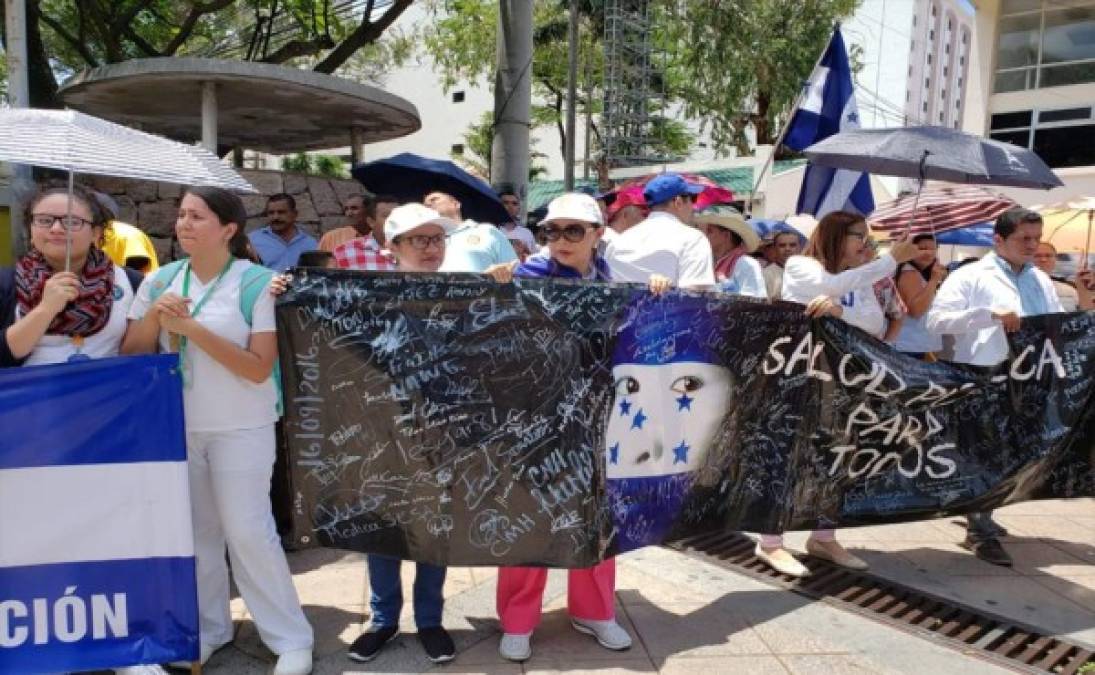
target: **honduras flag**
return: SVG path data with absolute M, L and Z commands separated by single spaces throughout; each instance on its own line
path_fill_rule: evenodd
M 838 26 L 834 32 L 826 51 L 810 77 L 798 108 L 791 119 L 784 144 L 797 151 L 802 151 L 811 145 L 843 130 L 860 128 L 850 67 L 844 42 Z M 797 205 L 797 212 L 814 214 L 819 217 L 834 210 L 848 210 L 866 215 L 875 209 L 868 174 L 813 165 L 809 164 L 805 171 Z
M 198 617 L 181 386 L 174 355 L 106 359 L 0 371 L 0 673 L 62 672 L 198 659 Z

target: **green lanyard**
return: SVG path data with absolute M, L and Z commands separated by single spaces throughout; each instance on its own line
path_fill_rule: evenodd
M 196 318 L 200 311 L 208 300 L 213 296 L 220 283 L 229 270 L 235 259 L 230 255 L 224 267 L 208 289 L 194 306 L 190 313 L 190 318 Z M 186 336 L 179 336 L 178 345 L 179 361 L 184 387 L 191 385 L 190 379 L 187 375 L 188 369 L 183 365 L 186 359 L 187 345 L 188 341 Z M 184 299 L 189 299 L 190 273 L 190 263 L 188 259 L 183 270 L 184 278 L 182 289 L 182 295 Z

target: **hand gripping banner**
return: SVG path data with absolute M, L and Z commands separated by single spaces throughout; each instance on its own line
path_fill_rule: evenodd
M 0 673 L 69 672 L 198 659 L 198 617 L 181 387 L 173 355 L 118 358 L 0 370 Z
M 278 309 L 296 539 L 300 542 L 389 555 L 437 564 L 583 566 L 630 549 L 702 532 L 736 530 L 768 533 L 936 518 L 1037 498 L 1095 496 L 1095 313 L 1032 317 L 1011 337 L 1012 360 L 993 369 L 915 360 L 834 319 L 809 320 L 798 305 L 709 293 L 675 291 L 658 298 L 635 286 L 528 280 L 502 285 L 474 276 L 408 275 L 306 270 L 300 272 Z

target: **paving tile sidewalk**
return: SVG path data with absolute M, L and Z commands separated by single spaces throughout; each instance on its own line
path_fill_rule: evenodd
M 496 654 L 499 633 L 494 604 L 495 570 L 486 568 L 451 568 L 446 585 L 446 624 L 456 639 L 458 654 L 454 663 L 438 667 L 426 660 L 417 642 L 408 601 L 403 618 L 404 633 L 372 663 L 356 664 L 345 658 L 346 647 L 367 626 L 368 590 L 362 555 L 315 549 L 289 555 L 297 587 L 316 633 L 316 673 L 396 672 L 507 673 L 596 672 L 731 673 L 994 673 L 1007 672 L 991 664 L 828 605 L 806 599 L 666 549 L 648 548 L 619 558 L 617 578 L 617 615 L 636 641 L 630 651 L 608 652 L 571 628 L 565 612 L 565 573 L 554 570 L 549 576 L 543 623 L 533 637 L 534 657 L 524 664 L 507 663 Z M 1095 645 L 1095 499 L 1020 504 L 1000 511 L 998 520 L 1012 531 L 1005 544 L 1017 559 L 1015 569 L 997 568 L 981 562 L 957 545 L 965 531 L 951 519 L 843 530 L 840 539 L 871 561 L 877 574 Z M 204 671 L 212 675 L 268 673 L 272 662 L 238 598 L 232 604 L 239 626 L 234 644 L 215 655 Z M 404 595 L 409 598 L 414 566 L 404 564 Z M 800 547 L 804 534 L 790 534 L 788 544 Z

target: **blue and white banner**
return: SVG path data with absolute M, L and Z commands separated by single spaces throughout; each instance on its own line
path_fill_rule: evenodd
M 798 152 L 841 131 L 860 128 L 851 71 L 845 45 L 840 31 L 837 27 L 822 58 L 811 75 L 799 108 L 794 112 L 784 144 Z M 834 210 L 854 211 L 866 215 L 875 209 L 869 174 L 818 166 L 811 163 L 806 167 L 797 205 L 797 212 L 814 214 L 819 217 Z
M 196 659 L 198 655 L 198 615 L 181 388 L 174 355 L 119 358 L 0 371 L 0 560 L 0 673 L 58 672 Z

